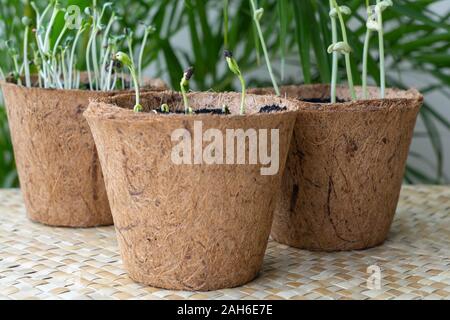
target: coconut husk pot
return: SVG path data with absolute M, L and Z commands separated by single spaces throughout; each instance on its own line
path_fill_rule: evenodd
M 381 244 L 386 240 L 396 211 L 407 159 L 417 117 L 424 98 L 415 90 L 387 90 L 385 99 L 380 101 L 378 88 L 369 88 L 369 99 L 351 102 L 349 91 L 346 87 L 339 87 L 337 91 L 338 99 L 343 103 L 331 104 L 317 103 L 330 100 L 330 87 L 326 85 L 305 85 L 282 87 L 282 95 L 292 99 L 312 102 L 302 102 L 298 114 L 282 184 L 279 200 L 276 207 L 272 235 L 273 239 L 281 243 L 308 250 L 329 251 L 353 250 L 370 248 Z M 271 90 L 258 89 L 251 92 L 259 94 L 269 94 Z M 357 88 L 358 97 L 362 96 L 362 88 Z
M 73 227 L 88 227 L 109 225 L 113 222 L 104 185 L 102 173 L 95 146 L 87 123 L 82 115 L 89 103 L 89 99 L 108 96 L 115 93 L 87 91 L 89 90 L 56 90 L 37 88 L 29 88 L 10 83 L 2 82 L 1 85 L 6 106 L 18 173 L 28 217 L 33 221 L 52 226 Z M 153 82 L 155 89 L 166 87 L 161 81 Z
M 207 114 L 187 115 L 175 113 L 183 109 L 182 97 L 177 93 L 144 93 L 140 99 L 145 112 L 136 114 L 131 109 L 134 104 L 134 95 L 124 95 L 92 103 L 85 113 L 95 140 L 103 170 L 123 262 L 131 278 L 140 283 L 168 289 L 206 291 L 243 285 L 256 277 L 261 268 L 271 228 L 276 197 L 274 190 L 279 189 L 295 120 L 295 114 L 289 110 L 295 108 L 295 103 L 287 100 L 270 97 L 248 95 L 246 101 L 248 113 L 244 116 L 238 115 L 240 94 L 189 93 L 190 104 L 194 110 L 220 108 L 224 105 L 229 107 L 232 115 L 215 115 Z M 272 175 L 261 175 L 262 164 L 232 164 L 206 163 L 193 152 L 184 165 L 172 160 L 173 150 L 179 142 L 172 139 L 172 134 L 178 130 L 184 130 L 186 139 L 190 136 L 189 148 L 199 147 L 225 159 L 225 153 L 218 148 L 207 149 L 212 140 L 198 140 L 202 132 L 206 134 L 211 128 L 225 137 L 227 130 L 267 129 L 269 133 L 277 129 L 279 133 L 279 170 Z M 289 111 L 259 114 L 259 108 L 268 104 L 287 107 Z M 166 102 L 174 113 L 166 115 L 153 113 Z M 203 130 L 198 131 L 199 122 Z M 249 153 L 248 142 L 245 151 Z

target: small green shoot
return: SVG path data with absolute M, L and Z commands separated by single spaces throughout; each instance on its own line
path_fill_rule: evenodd
M 239 79 L 241 84 L 242 90 L 242 92 L 240 110 L 241 115 L 244 115 L 246 111 L 245 103 L 246 97 L 246 85 L 245 80 L 239 67 L 238 64 L 231 51 L 226 50 L 224 53 L 224 56 L 227 62 L 229 68 Z
M 180 87 L 183 98 L 184 105 L 185 109 L 185 114 L 192 114 L 193 112 L 192 108 L 189 105 L 188 97 L 187 96 L 187 92 L 189 89 L 189 82 L 192 77 L 194 73 L 194 69 L 193 67 L 189 67 L 184 73 L 180 83 Z
M 119 52 L 117 53 L 116 53 L 114 58 L 118 61 L 124 66 L 128 68 L 131 74 L 134 83 L 136 99 L 136 103 L 134 107 L 134 112 L 139 113 L 137 112 L 142 112 L 143 108 L 141 104 L 140 103 L 140 95 L 139 82 L 138 80 L 136 71 L 133 60 L 125 53 L 123 52 Z
M 161 105 L 160 110 L 163 113 L 170 113 L 170 108 L 168 104 L 165 103 Z

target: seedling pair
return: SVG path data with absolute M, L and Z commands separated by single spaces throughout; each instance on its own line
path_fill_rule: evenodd
M 336 103 L 336 91 L 338 64 L 338 53 L 345 54 L 345 60 L 348 83 L 352 99 L 357 100 L 355 89 L 353 83 L 353 79 L 350 60 L 350 56 L 352 49 L 348 41 L 344 16 L 351 16 L 351 10 L 346 6 L 339 6 L 336 0 L 330 0 L 330 16 L 331 20 L 333 44 L 328 47 L 328 52 L 333 54 L 331 93 L 331 102 Z M 368 97 L 367 86 L 367 71 L 369 48 L 371 32 L 375 31 L 378 32 L 379 38 L 380 72 L 380 95 L 383 100 L 385 97 L 385 74 L 384 51 L 384 40 L 382 12 L 394 4 L 389 0 L 378 0 L 375 6 L 370 6 L 370 0 L 366 0 L 366 4 L 368 16 L 367 25 L 367 30 L 364 43 L 363 56 L 363 70 L 362 74 L 363 90 L 364 99 Z M 336 19 L 338 19 L 340 24 L 342 35 L 342 41 L 338 41 Z
M 230 71 L 234 73 L 239 79 L 241 84 L 242 90 L 242 94 L 240 107 L 240 111 L 241 115 L 244 115 L 246 111 L 245 106 L 246 88 L 246 84 L 243 76 L 237 62 L 233 56 L 231 51 L 227 50 L 223 53 Z M 193 112 L 191 107 L 190 107 L 187 95 L 187 91 L 189 90 L 189 82 L 193 75 L 194 71 L 193 67 L 189 67 L 184 73 L 180 83 L 180 88 L 183 98 L 184 105 L 186 114 L 192 114 Z M 229 106 L 223 105 L 222 110 L 223 114 L 230 114 Z

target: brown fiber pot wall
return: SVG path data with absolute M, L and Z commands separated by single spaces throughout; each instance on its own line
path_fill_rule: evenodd
M 380 245 L 386 240 L 396 211 L 407 158 L 418 113 L 424 98 L 416 91 L 387 90 L 387 99 L 380 101 L 378 89 L 370 88 L 370 100 L 333 104 L 301 103 L 301 108 L 298 114 L 281 190 L 281 194 L 275 212 L 272 236 L 277 242 L 304 249 L 326 251 L 334 251 L 364 249 Z M 325 85 L 283 87 L 283 95 L 293 99 L 318 99 L 329 98 L 329 86 Z M 338 99 L 350 100 L 348 89 L 339 86 L 338 91 Z M 257 89 L 251 92 L 265 95 L 271 91 Z M 362 89 L 357 88 L 359 97 Z
M 35 88 L 28 88 L 9 83 L 1 82 L 6 107 L 18 172 L 28 216 L 31 220 L 53 226 L 76 227 L 89 227 L 113 224 L 96 149 L 87 123 L 82 115 L 89 103 L 89 99 L 108 96 L 113 93 L 96 92 L 77 90 L 55 90 Z M 157 81 L 153 83 L 159 87 L 164 83 Z
M 201 115 L 189 116 L 177 114 L 159 115 L 149 112 L 136 114 L 129 110 L 134 104 L 133 95 L 125 95 L 107 100 L 110 104 L 94 101 L 85 113 L 91 128 L 99 153 L 124 265 L 133 280 L 153 286 L 170 289 L 197 290 L 205 291 L 242 285 L 256 278 L 262 264 L 272 223 L 276 192 L 280 185 L 295 120 L 295 114 L 289 111 L 269 114 L 255 114 L 256 107 L 276 103 L 294 109 L 295 103 L 273 97 L 247 96 L 248 116 Z M 194 121 L 202 121 L 203 131 L 214 128 L 225 134 L 227 129 L 279 129 L 279 142 L 280 168 L 277 175 L 261 176 L 261 165 L 188 165 L 176 165 L 171 159 L 172 148 L 179 142 L 172 142 L 171 136 L 174 130 L 186 128 L 194 137 Z M 240 94 L 192 93 L 189 97 L 193 109 L 221 107 L 225 103 L 235 114 L 239 108 Z M 182 109 L 181 96 L 176 93 L 167 92 L 143 94 L 142 103 L 146 111 L 157 109 L 164 101 L 173 108 Z M 196 143 L 205 148 L 210 142 Z

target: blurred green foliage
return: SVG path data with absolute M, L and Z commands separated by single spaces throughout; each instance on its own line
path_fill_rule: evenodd
M 136 30 L 134 46 L 138 46 L 143 33 L 139 25 L 140 21 L 154 24 L 157 30 L 150 40 L 145 52 L 144 65 L 150 66 L 154 77 L 165 77 L 176 90 L 185 66 L 196 66 L 196 73 L 192 81 L 192 89 L 221 91 L 234 89 L 235 78 L 226 68 L 222 55 L 224 49 L 232 50 L 250 86 L 270 86 L 270 81 L 261 75 L 265 68 L 260 46 L 252 23 L 249 0 L 229 0 L 229 26 L 227 37 L 228 47 L 224 46 L 224 29 L 223 0 L 139 0 L 133 1 L 114 0 L 115 11 L 124 17 L 116 31 L 120 33 L 126 27 Z M 397 0 L 384 15 L 386 29 L 385 40 L 389 86 L 408 88 L 411 69 L 418 72 L 427 80 L 419 89 L 427 95 L 437 93 L 450 97 L 450 12 L 437 12 L 431 7 L 446 0 Z M 266 10 L 261 24 L 280 84 L 292 84 L 329 82 L 331 58 L 326 52 L 326 48 L 331 42 L 327 0 L 259 0 L 259 5 Z M 405 180 L 410 183 L 447 183 L 443 173 L 444 164 L 443 143 L 438 127 L 450 130 L 450 121 L 443 116 L 437 106 L 430 105 L 427 99 L 421 114 L 421 119 L 426 131 L 425 137 L 433 147 L 434 153 L 425 155 L 411 152 L 411 157 L 430 166 L 430 171 L 408 165 Z M 0 0 L 0 37 L 13 40 L 21 49 L 22 33 L 20 19 L 24 15 L 34 18 L 28 1 Z M 356 85 L 361 83 L 361 64 L 365 23 L 364 1 L 349 0 L 344 3 L 351 8 L 353 13 L 349 26 L 349 40 L 354 50 L 352 57 L 352 67 Z M 4 112 L 0 107 L 0 151 L 2 155 L 0 163 L 0 186 L 18 186 Z M 374 83 L 379 82 L 377 41 L 372 41 L 368 69 L 369 75 Z M 0 46 L 0 66 L 5 70 L 10 70 L 11 62 L 4 49 Z M 93 2 L 85 0 L 61 0 L 63 6 L 74 4 L 83 8 Z M 64 22 L 63 17 L 59 17 L 57 26 L 52 32 L 53 42 Z M 345 73 L 340 71 L 340 82 L 345 81 Z M 38 1 L 42 8 L 48 1 Z M 298 70 L 294 75 L 291 70 Z M 106 1 L 98 1 L 100 5 Z M 340 70 L 345 70 L 342 64 Z

